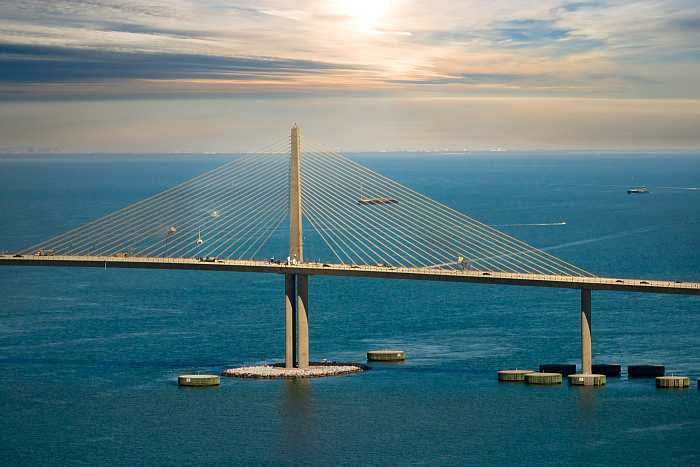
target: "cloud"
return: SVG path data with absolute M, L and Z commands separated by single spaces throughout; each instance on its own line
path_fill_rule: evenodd
M 278 17 L 295 21 L 301 21 L 308 18 L 310 15 L 306 12 L 299 10 L 281 10 L 273 9 L 267 10 L 263 9 L 261 10 L 257 10 L 261 13 L 266 15 Z
M 700 32 L 700 16 L 693 17 L 684 17 L 675 19 L 670 23 L 672 28 L 677 29 L 682 31 L 693 32 Z
M 565 11 L 570 12 L 574 12 L 583 9 L 593 8 L 602 6 L 604 2 L 593 1 L 588 2 L 575 2 L 565 3 L 560 7 Z
M 144 24 L 132 23 L 110 22 L 103 22 L 105 23 L 95 25 L 96 29 L 104 31 L 125 32 L 125 33 L 149 35 L 162 36 L 185 39 L 204 38 L 211 37 L 213 32 L 192 29 L 159 27 L 155 26 L 151 26 Z
M 479 30 L 461 31 L 436 31 L 431 34 L 431 38 L 437 41 L 451 41 L 472 44 L 486 43 L 492 49 L 516 48 L 525 49 L 541 49 L 541 53 L 548 56 L 565 56 L 578 54 L 605 47 L 604 41 L 582 35 L 573 29 L 559 26 L 554 21 L 535 19 L 516 19 L 518 20 L 499 21 L 489 24 L 487 28 Z
M 125 79 L 182 80 L 250 80 L 318 73 L 333 70 L 347 70 L 351 68 L 318 61 L 270 58 L 229 57 L 187 54 L 112 51 L 108 50 L 10 44 L 0 44 L 0 68 L 4 71 L 0 76 L 0 82 L 11 83 L 46 83 Z
M 55 83 L 98 94 L 119 81 L 120 88 L 144 86 L 136 80 L 164 80 L 169 92 L 176 92 L 177 84 L 198 82 L 198 93 L 220 92 L 205 80 L 236 81 L 236 91 L 265 92 L 271 83 L 281 92 L 312 92 L 322 87 L 325 92 L 414 92 L 425 89 L 456 93 L 469 89 L 511 90 L 540 95 L 555 89 L 577 95 L 619 96 L 622 92 L 638 97 L 699 97 L 700 91 L 691 82 L 700 70 L 697 33 L 700 29 L 700 4 L 692 0 L 378 0 L 377 11 L 351 10 L 334 1 L 299 0 L 292 6 L 281 0 L 18 0 L 0 3 L 0 44 L 4 44 L 0 82 L 17 87 L 33 83 Z M 17 89 L 17 95 L 28 95 L 27 89 Z M 369 22 L 371 27 L 356 27 Z
M 544 20 L 534 19 L 522 19 L 518 20 L 513 20 L 500 23 L 495 26 L 496 33 L 505 40 L 520 45 L 527 45 L 547 43 L 561 39 L 570 35 L 571 30 L 555 26 L 552 22 Z
M 398 84 L 428 85 L 464 84 L 478 85 L 489 84 L 502 84 L 511 83 L 528 80 L 541 80 L 543 76 L 535 76 L 520 74 L 496 73 L 465 73 L 458 76 L 429 79 L 400 80 L 391 81 Z

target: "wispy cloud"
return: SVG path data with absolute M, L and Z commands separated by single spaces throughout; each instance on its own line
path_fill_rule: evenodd
M 174 28 L 151 26 L 143 24 L 120 22 L 104 22 L 95 25 L 95 29 L 103 31 L 123 32 L 125 33 L 151 35 L 158 36 L 162 36 L 181 39 L 191 39 L 212 37 L 212 32 L 204 30 L 180 28 Z
M 537 44 L 548 43 L 565 38 L 571 34 L 571 30 L 556 26 L 553 22 L 539 19 L 520 19 L 502 22 L 496 25 L 495 28 L 497 34 L 505 40 L 522 46 Z
M 561 9 L 568 12 L 574 12 L 583 9 L 594 8 L 599 7 L 604 5 L 604 2 L 600 1 L 584 1 L 580 2 L 569 2 L 561 4 Z

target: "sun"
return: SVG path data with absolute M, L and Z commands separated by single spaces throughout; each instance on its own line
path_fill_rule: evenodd
M 364 32 L 370 32 L 375 31 L 380 20 L 384 17 L 393 0 L 334 0 L 336 12 L 341 15 L 351 18 L 354 27 L 358 30 Z

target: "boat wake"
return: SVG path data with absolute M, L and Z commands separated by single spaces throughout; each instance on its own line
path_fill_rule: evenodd
M 546 251 L 550 251 L 597 242 L 645 233 L 660 229 L 662 226 L 654 226 L 652 227 L 648 227 L 623 231 L 613 234 L 570 242 L 543 248 L 540 250 Z
M 660 189 L 676 190 L 693 191 L 700 191 L 700 187 L 664 187 L 657 187 Z

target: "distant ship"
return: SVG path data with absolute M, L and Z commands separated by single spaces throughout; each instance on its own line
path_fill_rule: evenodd
M 383 205 L 394 204 L 399 203 L 397 199 L 390 197 L 368 197 L 364 195 L 364 188 L 362 184 L 360 187 L 360 195 L 358 199 L 357 203 L 361 205 Z
M 358 199 L 358 204 L 365 205 L 379 205 L 394 204 L 398 203 L 398 200 L 394 198 L 383 197 L 379 198 L 368 198 L 365 197 Z
M 629 194 L 648 194 L 649 192 L 648 188 L 646 187 L 632 187 L 627 190 L 628 195 Z

